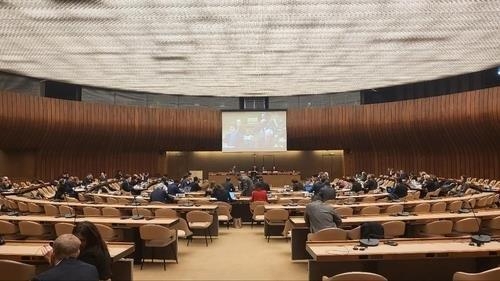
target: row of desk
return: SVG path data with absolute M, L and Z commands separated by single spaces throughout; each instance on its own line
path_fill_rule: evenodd
M 49 241 L 29 241 L 7 240 L 4 245 L 0 245 L 0 259 L 5 259 L 17 261 L 25 263 L 37 265 L 37 272 L 40 272 L 48 268 L 47 262 L 44 258 L 42 252 L 43 245 L 48 245 Z M 129 259 L 123 259 L 126 257 L 134 253 L 135 248 L 132 243 L 112 242 L 107 243 L 110 255 L 112 259 L 112 280 L 133 280 L 133 261 Z
M 479 247 L 469 244 L 470 238 L 439 238 L 437 239 L 392 239 L 399 244 L 395 246 L 386 245 L 382 241 L 378 246 L 364 248 L 364 250 L 356 249 L 357 241 L 348 241 L 321 243 L 308 242 L 306 248 L 312 258 L 309 262 L 309 280 L 321 280 L 322 276 L 330 276 L 341 273 L 353 271 L 365 271 L 380 274 L 390 280 L 451 280 L 455 271 L 478 272 L 497 267 L 500 263 L 500 242 L 496 239 Z

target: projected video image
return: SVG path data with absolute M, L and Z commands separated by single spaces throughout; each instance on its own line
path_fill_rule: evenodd
M 265 112 L 222 112 L 222 151 L 226 152 L 273 151 L 287 151 L 286 116 L 286 111 L 267 111 Z

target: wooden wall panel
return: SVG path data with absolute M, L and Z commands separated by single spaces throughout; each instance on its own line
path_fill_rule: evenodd
M 480 177 L 500 178 L 499 156 L 500 138 L 500 87 L 486 89 L 436 97 L 368 105 L 354 105 L 319 108 L 288 108 L 288 149 L 302 151 L 344 149 L 345 172 L 349 175 L 361 170 L 379 173 L 385 172 L 388 167 L 412 171 L 425 170 L 444 176 L 457 176 L 464 174 Z M 74 151 L 75 156 L 67 166 L 82 173 L 104 161 L 104 169 L 116 169 L 119 163 L 124 163 L 124 170 L 142 165 L 149 170 L 157 170 L 159 151 L 220 151 L 221 133 L 221 114 L 217 109 L 197 108 L 156 108 L 103 105 L 4 93 L 0 96 L 0 149 L 38 151 L 36 170 L 36 175 L 58 175 L 65 166 L 67 154 L 61 151 Z M 134 155 L 142 160 L 135 162 L 128 155 Z M 99 155 L 106 155 L 112 158 L 99 160 Z

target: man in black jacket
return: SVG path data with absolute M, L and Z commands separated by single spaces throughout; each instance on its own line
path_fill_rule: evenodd
M 48 280 L 55 280 L 53 281 L 64 280 L 72 281 L 81 280 L 99 280 L 98 272 L 95 266 L 88 264 L 77 259 L 80 249 L 80 241 L 74 234 L 62 234 L 54 242 L 52 254 L 50 258 L 53 267 L 42 273 L 36 276 L 33 280 L 41 281 Z

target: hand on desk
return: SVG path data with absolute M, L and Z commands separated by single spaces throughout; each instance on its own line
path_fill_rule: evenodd
M 49 245 L 44 245 L 41 250 L 41 252 L 44 257 L 44 259 L 46 259 L 50 265 L 53 265 L 54 263 L 54 257 L 53 248 Z

